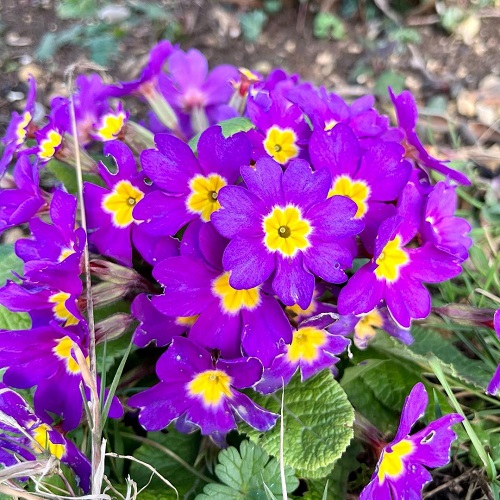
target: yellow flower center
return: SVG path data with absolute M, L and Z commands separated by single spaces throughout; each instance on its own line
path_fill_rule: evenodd
M 292 205 L 288 205 L 284 207 L 275 206 L 267 216 L 263 218 L 263 229 L 265 234 L 264 241 L 265 246 L 272 252 L 279 252 L 286 257 L 294 257 L 298 250 L 306 250 L 310 245 L 308 238 L 312 230 L 310 223 L 305 219 L 303 219 L 299 208 Z
M 349 198 L 355 202 L 357 206 L 357 211 L 355 215 L 356 220 L 362 218 L 368 210 L 367 201 L 370 195 L 370 188 L 364 181 L 358 180 L 353 180 L 349 177 L 345 175 L 341 175 L 334 180 L 333 186 L 329 192 L 328 197 L 336 195 L 341 195 Z
M 123 127 L 126 116 L 125 113 L 122 112 L 116 115 L 112 113 L 107 114 L 102 117 L 102 126 L 98 129 L 97 129 L 96 133 L 102 141 L 107 141 L 115 139 L 118 135 Z
M 290 362 L 297 362 L 301 360 L 310 363 L 314 361 L 318 358 L 320 348 L 326 343 L 327 339 L 325 331 L 310 327 L 305 327 L 297 330 L 293 335 L 293 339 L 291 344 L 288 348 L 287 356 Z
M 32 443 L 32 447 L 36 453 L 42 453 L 46 451 L 60 460 L 64 455 L 66 450 L 64 444 L 55 444 L 50 441 L 49 434 L 50 428 L 47 424 L 42 424 L 37 427 L 31 431 L 35 442 Z
M 32 118 L 31 114 L 27 111 L 23 114 L 21 122 L 17 125 L 15 136 L 16 134 L 17 139 L 16 141 L 17 145 L 21 145 L 24 141 L 26 137 L 27 133 L 26 127 L 27 127 L 30 122 Z
M 65 260 L 66 258 L 75 253 L 75 250 L 73 249 L 67 248 L 63 248 L 61 251 L 60 256 L 59 254 L 58 262 L 61 262 Z
M 242 309 L 252 310 L 258 306 L 260 302 L 260 298 L 259 287 L 239 290 L 233 288 L 229 283 L 230 272 L 225 272 L 212 282 L 212 293 L 221 299 L 220 304 L 222 309 L 226 314 L 235 315 Z
M 55 130 L 50 130 L 46 136 L 39 144 L 39 148 L 38 155 L 41 159 L 46 160 L 53 158 L 57 147 L 61 146 L 62 140 L 62 136 Z
M 199 316 L 199 314 L 190 316 L 181 317 L 183 316 L 176 317 L 175 321 L 178 325 L 183 326 L 191 326 L 195 323 Z
M 112 215 L 112 221 L 114 226 L 121 228 L 127 228 L 134 220 L 132 214 L 134 206 L 144 197 L 144 193 L 134 186 L 127 180 L 121 180 L 114 186 L 113 191 L 104 197 L 102 203 L 102 207 L 104 211 Z
M 326 122 L 324 127 L 324 131 L 328 131 L 334 128 L 338 123 L 336 120 L 332 119 L 331 119 Z
M 65 326 L 75 325 L 79 323 L 79 319 L 74 316 L 67 308 L 65 304 L 68 299 L 70 298 L 70 294 L 63 292 L 58 293 L 54 294 L 49 297 L 49 302 L 54 304 L 52 310 L 54 314 L 55 318 L 61 321 L 65 321 Z
M 384 247 L 376 262 L 378 266 L 375 270 L 376 277 L 379 279 L 384 279 L 389 282 L 397 281 L 399 277 L 399 271 L 409 260 L 408 254 L 401 247 L 401 238 L 398 234 L 394 239 L 390 240 Z
M 232 393 L 230 385 L 232 381 L 231 377 L 221 370 L 207 370 L 196 375 L 189 383 L 187 387 L 190 396 L 196 396 L 201 398 L 205 406 L 217 406 L 220 404 L 224 397 L 230 398 L 232 397 Z
M 316 311 L 317 307 L 317 303 L 314 297 L 310 304 L 306 309 L 301 308 L 298 304 L 295 304 L 291 306 L 287 306 L 286 305 L 285 310 L 293 313 L 298 317 L 306 317 L 310 316 Z
M 281 164 L 285 164 L 290 160 L 298 156 L 299 150 L 297 143 L 297 137 L 293 129 L 288 128 L 282 129 L 276 126 L 272 126 L 267 132 L 267 134 L 263 144 L 266 151 L 275 161 Z
M 58 340 L 56 345 L 53 349 L 54 354 L 60 359 L 66 361 L 66 366 L 68 373 L 73 374 L 80 373 L 80 368 L 77 362 L 73 356 L 73 342 L 70 337 L 66 336 Z
M 212 173 L 206 177 L 199 175 L 194 176 L 190 181 L 189 185 L 191 192 L 186 202 L 187 208 L 190 212 L 199 214 L 202 220 L 206 222 L 210 221 L 211 214 L 220 208 L 220 204 L 218 200 L 218 196 L 219 190 L 227 184 L 226 180 L 218 174 Z
M 375 309 L 362 316 L 359 322 L 355 325 L 354 329 L 355 337 L 360 340 L 366 340 L 374 337 L 376 333 L 375 328 L 381 328 L 383 325 L 383 319 L 381 315 L 378 310 Z
M 382 456 L 377 475 L 378 475 L 379 483 L 383 483 L 386 477 L 393 478 L 397 478 L 403 473 L 404 467 L 403 459 L 408 457 L 413 452 L 414 446 L 412 442 L 408 440 L 403 440 L 392 446 L 392 451 L 384 450 Z

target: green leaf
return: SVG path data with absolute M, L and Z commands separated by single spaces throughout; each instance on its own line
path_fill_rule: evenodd
M 343 22 L 340 18 L 329 12 L 320 12 L 314 17 L 313 26 L 313 32 L 314 36 L 321 39 L 332 38 L 335 40 L 342 40 L 345 36 L 345 28 Z
M 258 39 L 261 34 L 265 24 L 268 18 L 267 14 L 261 10 L 255 10 L 253 11 L 244 13 L 240 15 L 240 23 L 242 31 L 243 36 L 247 42 L 254 42 Z
M 59 46 L 57 42 L 57 38 L 55 33 L 48 32 L 44 34 L 35 52 L 35 57 L 40 61 L 44 61 L 53 57 L 57 50 Z
M 393 91 L 397 94 L 401 93 L 404 89 L 405 83 L 405 78 L 402 74 L 389 70 L 390 71 L 385 71 L 377 78 L 374 89 L 374 92 L 378 95 L 385 97 L 388 95 L 388 87 L 392 87 Z
M 117 42 L 113 36 L 107 33 L 100 35 L 87 38 L 84 44 L 90 51 L 90 58 L 96 63 L 105 67 L 109 62 L 113 55 L 117 53 Z
M 221 127 L 223 136 L 227 138 L 232 136 L 239 132 L 245 132 L 254 128 L 254 126 L 250 120 L 246 118 L 240 117 L 237 117 L 222 121 L 217 124 Z M 201 133 L 195 136 L 189 141 L 189 145 L 192 150 L 196 152 L 198 143 Z
M 24 265 L 22 260 L 18 258 L 14 251 L 14 245 L 10 244 L 4 244 L 0 246 L 0 286 L 3 286 L 8 279 L 18 282 L 19 280 L 13 275 L 11 271 L 13 271 L 21 275 L 23 274 Z
M 97 0 L 60 0 L 57 5 L 56 9 L 58 17 L 62 19 L 74 19 L 89 18 L 95 15 L 97 8 Z
M 212 498 L 226 500 L 262 499 L 271 494 L 278 499 L 283 499 L 281 487 L 279 464 L 275 458 L 271 458 L 264 450 L 254 443 L 249 441 L 242 441 L 239 452 L 234 446 L 220 452 L 218 459 L 219 463 L 215 466 L 215 473 L 224 484 L 209 484 L 204 487 L 203 494 L 197 495 L 196 500 L 204 500 Z M 299 483 L 291 468 L 285 467 L 285 478 L 288 494 L 296 489 Z
M 305 382 L 301 382 L 298 373 L 285 388 L 284 403 L 284 460 L 287 465 L 299 470 L 300 475 L 312 478 L 326 476 L 345 450 L 353 436 L 354 411 L 344 391 L 329 371 L 325 370 Z M 279 456 L 280 440 L 280 425 L 263 434 L 243 424 L 242 430 L 248 434 L 252 440 L 257 441 L 270 455 Z M 281 390 L 271 395 L 252 395 L 252 399 L 265 408 L 279 414 L 281 407 Z
M 109 371 L 116 361 L 120 361 L 130 345 L 131 339 L 130 334 L 120 336 L 117 340 L 108 341 L 106 347 L 106 356 L 104 360 L 104 343 L 101 343 L 96 346 L 97 368 L 99 373 L 109 372 Z
M 12 312 L 0 305 L 0 329 L 5 330 L 20 330 L 29 329 L 31 326 L 31 320 L 30 316 L 26 313 L 18 313 Z
M 470 359 L 455 347 L 450 339 L 446 339 L 435 329 L 414 325 L 412 328 L 412 334 L 414 338 L 414 343 L 408 346 L 402 344 L 387 336 L 378 336 L 372 346 L 376 349 L 396 356 L 402 359 L 410 360 L 428 365 L 428 361 L 427 354 L 432 353 L 436 356 L 445 364 L 444 368 L 454 376 L 483 390 L 489 382 L 493 374 L 492 372 L 482 361 Z
M 391 433 L 396 430 L 399 420 L 399 413 L 405 398 L 415 383 L 419 381 L 418 377 L 410 373 L 399 363 L 388 360 L 371 359 L 364 361 L 356 366 L 347 368 L 342 379 L 341 384 L 354 408 L 378 428 Z M 380 384 L 376 379 L 381 376 Z M 408 382 L 405 377 L 411 377 Z
M 142 444 L 134 453 L 134 457 L 154 467 L 156 471 L 173 484 L 178 489 L 181 499 L 186 492 L 203 483 L 181 464 L 161 450 L 149 444 Z M 187 434 L 181 434 L 171 425 L 167 433 L 153 432 L 148 433 L 148 438 L 160 445 L 172 451 L 188 464 L 194 464 L 200 448 L 201 438 L 199 433 Z M 137 483 L 140 488 L 148 483 L 151 477 L 151 470 L 133 461 L 130 468 L 130 475 Z M 156 475 L 151 479 L 150 489 L 161 489 L 165 494 L 170 495 L 166 490 L 166 486 Z M 171 498 L 176 498 L 173 490 Z
M 347 496 L 347 490 L 348 478 L 351 473 L 359 468 L 360 464 L 356 457 L 364 449 L 358 440 L 353 440 L 343 455 L 336 463 L 331 473 L 328 477 L 321 479 L 307 479 L 309 490 L 304 496 L 304 499 L 311 500 L 322 500 L 325 498 L 328 500 L 344 500 Z
M 51 173 L 62 183 L 69 193 L 75 194 L 78 192 L 78 188 L 76 172 L 74 168 L 66 164 L 53 159 L 49 161 L 45 167 L 45 170 Z M 83 180 L 102 186 L 105 184 L 99 176 L 87 173 L 83 173 Z

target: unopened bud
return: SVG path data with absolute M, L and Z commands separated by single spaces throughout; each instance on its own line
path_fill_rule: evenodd
M 493 321 L 495 310 L 482 308 L 477 308 L 465 305 L 452 304 L 446 306 L 433 308 L 433 312 L 448 318 L 458 324 L 469 326 L 473 326 L 494 328 Z
M 134 288 L 144 288 L 145 282 L 143 277 L 133 269 L 101 259 L 94 259 L 90 261 L 90 270 L 92 275 L 97 277 L 103 281 L 120 285 L 127 285 Z
M 155 149 L 154 135 L 147 129 L 132 121 L 128 121 L 124 128 L 124 135 L 123 140 L 135 153 L 139 154 L 146 149 Z
M 124 334 L 130 326 L 134 318 L 132 315 L 124 313 L 117 313 L 95 324 L 96 343 L 101 343 L 105 341 L 109 341 L 117 338 Z

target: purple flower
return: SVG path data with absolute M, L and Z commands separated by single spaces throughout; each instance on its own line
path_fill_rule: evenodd
M 376 141 L 373 145 L 362 148 L 352 129 L 344 124 L 339 124 L 327 131 L 319 130 L 312 134 L 309 149 L 311 161 L 315 169 L 328 168 L 331 172 L 333 181 L 329 195 L 340 195 L 348 197 L 356 203 L 357 207 L 356 218 L 362 220 L 365 224 L 365 230 L 361 236 L 367 250 L 371 252 L 373 248 L 373 240 L 382 221 L 395 214 L 395 207 L 390 203 L 398 198 L 409 179 L 412 168 L 409 162 L 403 159 L 404 149 L 401 145 L 395 142 Z
M 440 161 L 430 156 L 420 141 L 415 131 L 418 117 L 418 112 L 415 100 L 410 91 L 404 91 L 397 96 L 389 89 L 390 96 L 395 107 L 399 126 L 405 134 L 406 157 L 415 161 L 417 165 L 432 169 L 453 180 L 461 184 L 470 185 L 470 182 L 465 175 L 450 168 Z
M 44 196 L 39 187 L 39 173 L 37 161 L 32 164 L 27 154 L 21 154 L 18 159 L 13 171 L 14 182 L 16 187 L 11 189 L 0 189 L 0 233 L 11 227 L 28 222 L 39 212 L 46 208 L 47 206 Z
M 31 75 L 28 80 L 29 88 L 24 111 L 21 115 L 13 111 L 13 113 L 5 135 L 2 140 L 5 146 L 0 162 L 0 179 L 2 178 L 16 152 L 18 152 L 28 136 L 28 130 L 34 116 L 36 93 L 36 81 Z
M 218 234 L 210 223 L 206 224 L 199 222 L 190 224 L 184 234 L 181 249 L 181 256 L 163 260 L 153 269 L 153 275 L 165 288 L 164 294 L 152 298 L 153 305 L 164 314 L 175 318 L 182 324 L 193 318 L 188 338 L 192 341 L 208 349 L 218 349 L 224 358 L 238 358 L 244 354 L 257 357 L 266 367 L 278 352 L 278 347 L 281 343 L 291 341 L 291 328 L 287 318 L 277 300 L 263 291 L 260 286 L 247 289 L 235 289 L 229 284 L 230 274 L 222 269 L 222 255 L 227 242 Z
M 420 431 L 413 435 L 409 435 L 411 429 L 418 419 L 423 416 L 428 402 L 428 397 L 423 383 L 418 383 L 414 387 L 405 401 L 402 412 L 400 424 L 395 439 L 383 448 L 374 473 L 369 484 L 361 491 L 360 500 L 386 500 L 391 498 L 412 499 L 421 498 L 421 490 L 426 483 L 432 480 L 431 475 L 425 467 L 431 468 L 445 466 L 449 461 L 449 455 L 450 447 L 457 434 L 450 427 L 464 419 L 460 414 L 450 414 L 442 417 L 432 422 Z
M 88 334 L 81 321 L 78 326 L 63 328 L 53 322 L 46 326 L 42 326 L 28 330 L 10 331 L 0 331 L 0 367 L 7 368 L 3 377 L 4 384 L 21 389 L 37 386 L 34 397 L 35 410 L 42 420 L 48 424 L 52 423 L 51 413 L 61 417 L 63 430 L 68 431 L 77 427 L 82 417 L 83 403 L 79 386 L 83 382 L 82 373 L 75 356 L 75 349 L 80 349 L 86 360 L 88 353 Z M 115 398 L 109 416 L 118 419 L 122 413 L 121 406 Z M 26 348 L 28 342 L 37 348 Z
M 458 258 L 462 261 L 468 259 L 468 249 L 472 245 L 472 241 L 468 234 L 471 229 L 470 224 L 464 219 L 456 217 L 454 215 L 457 203 L 457 197 L 454 186 L 451 186 L 442 180 L 436 184 L 426 199 L 422 224 L 420 232 L 423 241 L 433 243 L 437 248 Z
M 376 99 L 371 95 L 362 96 L 349 105 L 337 94 L 327 92 L 323 86 L 316 90 L 311 84 L 306 83 L 297 86 L 286 93 L 287 98 L 298 105 L 311 121 L 315 132 L 332 130 L 339 122 L 350 127 L 363 147 L 369 147 L 384 141 L 401 141 L 403 137 L 402 133 L 396 128 L 390 127 L 389 117 L 380 115 L 373 107 Z
M 156 134 L 155 139 L 158 150 L 145 150 L 141 156 L 141 163 L 145 173 L 159 189 L 147 195 L 135 208 L 133 214 L 136 219 L 146 221 L 143 225 L 150 234 L 163 235 L 173 235 L 186 224 L 194 220 L 210 221 L 211 217 L 219 208 L 218 193 L 223 186 L 235 183 L 239 176 L 239 166 L 250 163 L 250 145 L 244 133 L 238 133 L 225 139 L 219 126 L 212 126 L 201 135 L 198 144 L 198 159 L 184 142 L 168 134 Z
M 127 95 L 135 92 L 146 96 L 152 92 L 157 88 L 159 74 L 162 74 L 162 70 L 165 63 L 168 59 L 177 49 L 167 40 L 162 40 L 155 45 L 150 51 L 149 60 L 146 66 L 142 71 L 139 79 L 129 82 L 120 82 L 118 85 L 109 87 L 110 93 L 115 97 Z
M 74 294 L 79 294 L 81 290 L 81 260 L 86 239 L 85 230 L 76 227 L 76 213 L 77 203 L 75 197 L 59 189 L 54 192 L 50 205 L 49 213 L 52 221 L 52 225 L 37 218 L 32 219 L 30 223 L 31 238 L 26 238 L 18 240 L 15 245 L 16 254 L 25 262 L 24 271 L 26 278 L 33 283 L 41 283 L 48 284 Z
M 152 303 L 146 294 L 140 294 L 134 300 L 131 306 L 131 311 L 133 315 L 140 323 L 135 332 L 133 338 L 134 344 L 140 347 L 145 347 L 153 341 L 158 347 L 170 344 L 174 337 L 180 335 L 186 331 L 196 319 L 196 317 L 174 317 L 168 316 L 160 312 Z
M 58 287 L 42 286 L 30 283 L 29 281 L 19 284 L 8 280 L 6 284 L 0 288 L 0 304 L 14 312 L 28 312 L 32 320 L 32 327 L 42 326 L 47 324 L 50 321 L 55 321 L 64 326 L 69 326 L 78 324 L 83 319 L 77 303 L 82 286 L 80 280 L 80 290 L 77 294 L 69 293 Z
M 405 248 L 406 244 L 415 236 L 417 226 L 412 220 L 420 220 L 418 210 L 409 203 L 402 206 L 399 215 L 391 217 L 382 223 L 375 241 L 373 258 L 356 272 L 341 291 L 338 300 L 338 311 L 340 315 L 368 313 L 378 306 L 381 300 L 385 300 L 388 310 L 397 324 L 404 328 L 409 328 L 412 319 L 423 319 L 429 314 L 431 306 L 431 297 L 422 282 L 433 283 L 444 281 L 461 273 L 461 267 L 454 256 L 440 250 L 429 243 L 419 248 Z
M 70 123 L 69 106 L 69 100 L 61 97 L 55 97 L 51 102 L 51 109 L 48 118 L 48 123 L 35 133 L 35 137 L 37 141 L 36 153 L 40 163 L 43 165 L 56 156 L 63 148 L 63 144 L 64 134 L 71 131 Z
M 377 333 L 376 329 L 380 329 L 385 331 L 393 337 L 408 345 L 413 342 L 413 338 L 409 330 L 396 324 L 388 312 L 386 308 L 376 308 L 366 314 L 340 316 L 338 320 L 328 328 L 329 333 L 345 335 L 353 331 L 353 340 L 355 345 L 360 349 L 366 349 L 371 341 Z
M 46 453 L 54 456 L 73 470 L 76 476 L 77 483 L 85 493 L 89 493 L 91 466 L 88 460 L 74 444 L 55 429 L 42 422 L 20 395 L 0 383 L 0 407 L 3 414 L 13 419 L 12 425 L 0 424 L 0 462 L 5 466 L 10 466 L 19 463 L 14 453 L 28 460 L 35 460 L 40 455 Z
M 257 129 L 251 130 L 247 133 L 252 143 L 253 149 L 252 157 L 255 161 L 262 157 L 272 157 L 278 164 L 285 165 L 295 158 L 301 158 L 308 159 L 307 150 L 310 134 L 310 129 L 299 107 L 291 103 L 278 93 L 272 92 L 268 94 L 261 92 L 248 99 L 247 110 L 250 119 Z
M 148 236 L 142 231 L 133 215 L 134 206 L 144 197 L 148 187 L 145 183 L 143 174 L 138 172 L 135 159 L 129 148 L 119 141 L 110 141 L 105 144 L 104 149 L 105 154 L 113 156 L 118 168 L 115 174 L 111 174 L 102 163 L 99 168 L 100 173 L 108 187 L 106 188 L 89 183 L 84 183 L 84 193 L 89 229 L 93 230 L 89 237 L 90 243 L 94 244 L 100 253 L 114 258 L 125 266 L 130 266 L 132 262 L 132 240 L 137 241 L 137 246 L 143 248 L 148 246 Z M 168 256 L 176 253 L 176 242 L 168 241 L 166 250 L 161 246 L 160 252 L 166 251 Z M 154 259 L 156 255 L 149 255 L 148 259 Z M 158 243 L 155 238 L 154 246 Z
M 190 125 L 187 135 L 191 137 L 192 131 L 199 132 L 209 124 L 214 124 L 223 119 L 227 119 L 236 116 L 236 111 L 227 105 L 233 93 L 232 82 L 238 79 L 238 70 L 230 65 L 222 65 L 215 67 L 209 74 L 207 61 L 202 53 L 195 49 L 191 49 L 187 52 L 178 49 L 168 58 L 168 75 L 160 74 L 158 83 L 160 91 L 171 106 L 175 109 L 182 119 L 182 115 L 189 115 Z
M 236 416 L 260 431 L 266 431 L 274 426 L 277 416 L 254 403 L 249 397 L 237 390 L 253 386 L 262 376 L 262 366 L 257 358 L 244 358 L 214 361 L 209 353 L 187 339 L 180 337 L 176 337 L 167 351 L 158 360 L 156 369 L 160 382 L 151 388 L 130 398 L 128 403 L 131 407 L 140 407 L 139 421 L 146 430 L 160 430 L 176 419 L 198 426 L 203 435 L 216 434 L 225 434 L 236 427 Z
M 497 393 L 500 388 L 500 364 L 496 370 L 494 375 L 487 387 L 486 392 L 493 395 Z M 493 326 L 498 338 L 500 339 L 500 309 L 495 311 L 493 322 Z
M 267 394 L 275 391 L 288 383 L 296 371 L 300 369 L 302 382 L 324 369 L 333 367 L 340 359 L 335 355 L 341 354 L 351 342 L 343 336 L 331 334 L 325 330 L 309 326 L 300 326 L 293 334 L 293 338 L 290 344 L 282 344 L 280 353 L 274 360 L 269 369 L 265 369 L 262 381 L 257 384 L 256 389 L 260 392 Z
M 223 255 L 223 267 L 231 273 L 228 284 L 237 289 L 249 289 L 260 285 L 274 273 L 272 288 L 279 298 L 287 307 L 296 304 L 307 310 L 313 297 L 315 282 L 314 275 L 332 283 L 341 283 L 347 279 L 343 270 L 352 264 L 352 254 L 343 245 L 342 240 L 354 236 L 362 230 L 363 223 L 355 219 L 356 205 L 352 200 L 342 196 L 327 197 L 331 184 L 330 171 L 323 169 L 313 173 L 306 161 L 293 160 L 283 174 L 282 168 L 272 159 L 262 158 L 253 166 L 243 166 L 240 171 L 247 187 L 227 186 L 221 190 L 219 197 L 222 208 L 212 216 L 215 227 L 225 237 L 231 240 Z

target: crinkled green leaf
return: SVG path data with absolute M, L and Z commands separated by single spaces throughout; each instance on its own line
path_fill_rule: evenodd
M 283 499 L 282 495 L 279 463 L 275 458 L 271 458 L 262 448 L 250 441 L 242 441 L 239 452 L 234 446 L 221 451 L 218 458 L 219 462 L 215 468 L 216 475 L 225 484 L 209 484 L 204 487 L 203 494 L 197 495 L 196 500 L 218 499 L 225 500 L 266 499 L 266 485 L 269 493 L 278 499 Z M 285 467 L 285 476 L 287 487 L 287 493 L 290 493 L 298 487 L 298 480 L 291 468 Z
M 302 383 L 298 373 L 285 388 L 284 403 L 284 459 L 286 464 L 298 470 L 299 474 L 310 478 L 321 477 L 328 473 L 347 447 L 353 436 L 354 411 L 343 389 L 327 369 L 308 380 Z M 262 434 L 246 425 L 241 427 L 253 440 L 258 442 L 270 455 L 278 456 L 280 443 L 280 425 L 275 426 L 272 430 Z M 281 407 L 281 390 L 271 395 L 251 395 L 256 402 L 269 410 L 279 414 Z
M 346 499 L 348 479 L 351 472 L 355 471 L 361 466 L 356 457 L 364 449 L 358 440 L 353 440 L 341 458 L 336 462 L 332 471 L 327 477 L 320 479 L 307 479 L 309 491 L 304 495 L 304 499 L 311 500 L 322 500 L 326 496 L 326 500 L 342 500 Z
M 246 118 L 240 117 L 236 117 L 226 120 L 222 121 L 218 124 L 222 129 L 222 133 L 225 138 L 231 137 L 233 135 L 239 132 L 245 132 L 255 127 L 250 120 Z M 192 138 L 189 142 L 189 147 L 196 153 L 198 143 L 201 133 L 199 133 Z
M 176 460 L 159 449 L 148 444 L 143 444 L 133 453 L 134 457 L 154 467 L 156 471 L 173 484 L 177 489 L 181 497 L 189 491 L 200 490 L 204 483 Z M 181 434 L 171 425 L 167 433 L 153 432 L 148 433 L 148 438 L 170 450 L 190 465 L 194 464 L 200 448 L 201 438 L 199 433 L 187 434 Z M 141 487 L 148 483 L 152 474 L 150 470 L 140 464 L 133 462 L 130 469 L 130 475 L 137 483 Z M 148 489 L 161 489 L 169 498 L 176 498 L 173 490 L 171 497 L 167 487 L 157 476 L 153 476 Z

